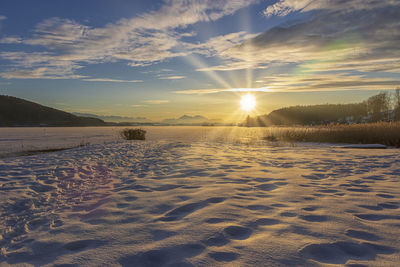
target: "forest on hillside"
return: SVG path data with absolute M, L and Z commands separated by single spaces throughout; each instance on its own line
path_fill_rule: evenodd
M 44 106 L 30 101 L 10 96 L 0 95 L 0 126 L 12 127 L 13 126 L 98 126 L 105 125 L 105 122 L 97 118 L 85 117 L 79 117 L 70 113 Z
M 243 125 L 252 127 L 257 126 L 286 125 L 319 125 L 335 123 L 336 124 L 362 123 L 384 121 L 396 121 L 400 120 L 400 89 L 396 89 L 393 93 L 383 92 L 373 96 L 362 102 L 349 104 L 326 104 L 302 106 L 295 106 L 287 107 L 275 110 L 268 114 L 254 117 L 248 116 Z

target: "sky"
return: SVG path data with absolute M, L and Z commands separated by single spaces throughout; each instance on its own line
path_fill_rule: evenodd
M 93 0 L 1 0 L 0 5 L 0 94 L 12 95 L 71 112 L 138 117 L 145 117 L 154 121 L 186 115 L 202 115 L 212 119 L 235 121 L 248 114 L 239 105 L 241 96 L 250 92 L 257 98 L 257 106 L 251 115 L 268 113 L 273 110 L 284 106 L 330 103 L 349 103 L 361 101 L 384 90 L 392 90 L 400 87 L 400 0 L 167 0 L 163 1 Z

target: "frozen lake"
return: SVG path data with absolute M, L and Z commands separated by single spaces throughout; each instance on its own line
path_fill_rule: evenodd
M 119 132 L 126 127 L 14 127 L 10 128 L 0 128 L 0 156 L 3 156 L 23 151 L 46 149 L 53 149 L 77 146 L 81 144 L 101 144 L 112 141 L 120 140 Z M 182 141 L 186 142 L 203 141 L 250 142 L 260 140 L 265 134 L 265 128 L 226 127 L 179 126 L 146 126 L 141 128 L 147 131 L 146 139 L 152 141 Z M 128 127 L 132 129 L 137 127 Z

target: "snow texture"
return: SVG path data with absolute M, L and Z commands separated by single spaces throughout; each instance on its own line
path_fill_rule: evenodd
M 374 150 L 343 149 L 326 146 L 290 146 L 255 143 L 199 140 L 156 140 L 146 141 L 116 141 L 91 145 L 64 151 L 21 157 L 0 158 L 0 266 L 16 265 L 31 266 L 326 266 L 344 265 L 351 266 L 396 266 L 400 261 L 400 180 L 400 158 L 396 149 Z

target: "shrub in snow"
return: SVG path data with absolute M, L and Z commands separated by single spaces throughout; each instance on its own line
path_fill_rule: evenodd
M 133 129 L 125 128 L 127 129 L 123 129 L 120 133 L 121 137 L 126 140 L 145 140 L 145 137 L 146 131 L 142 129 Z

